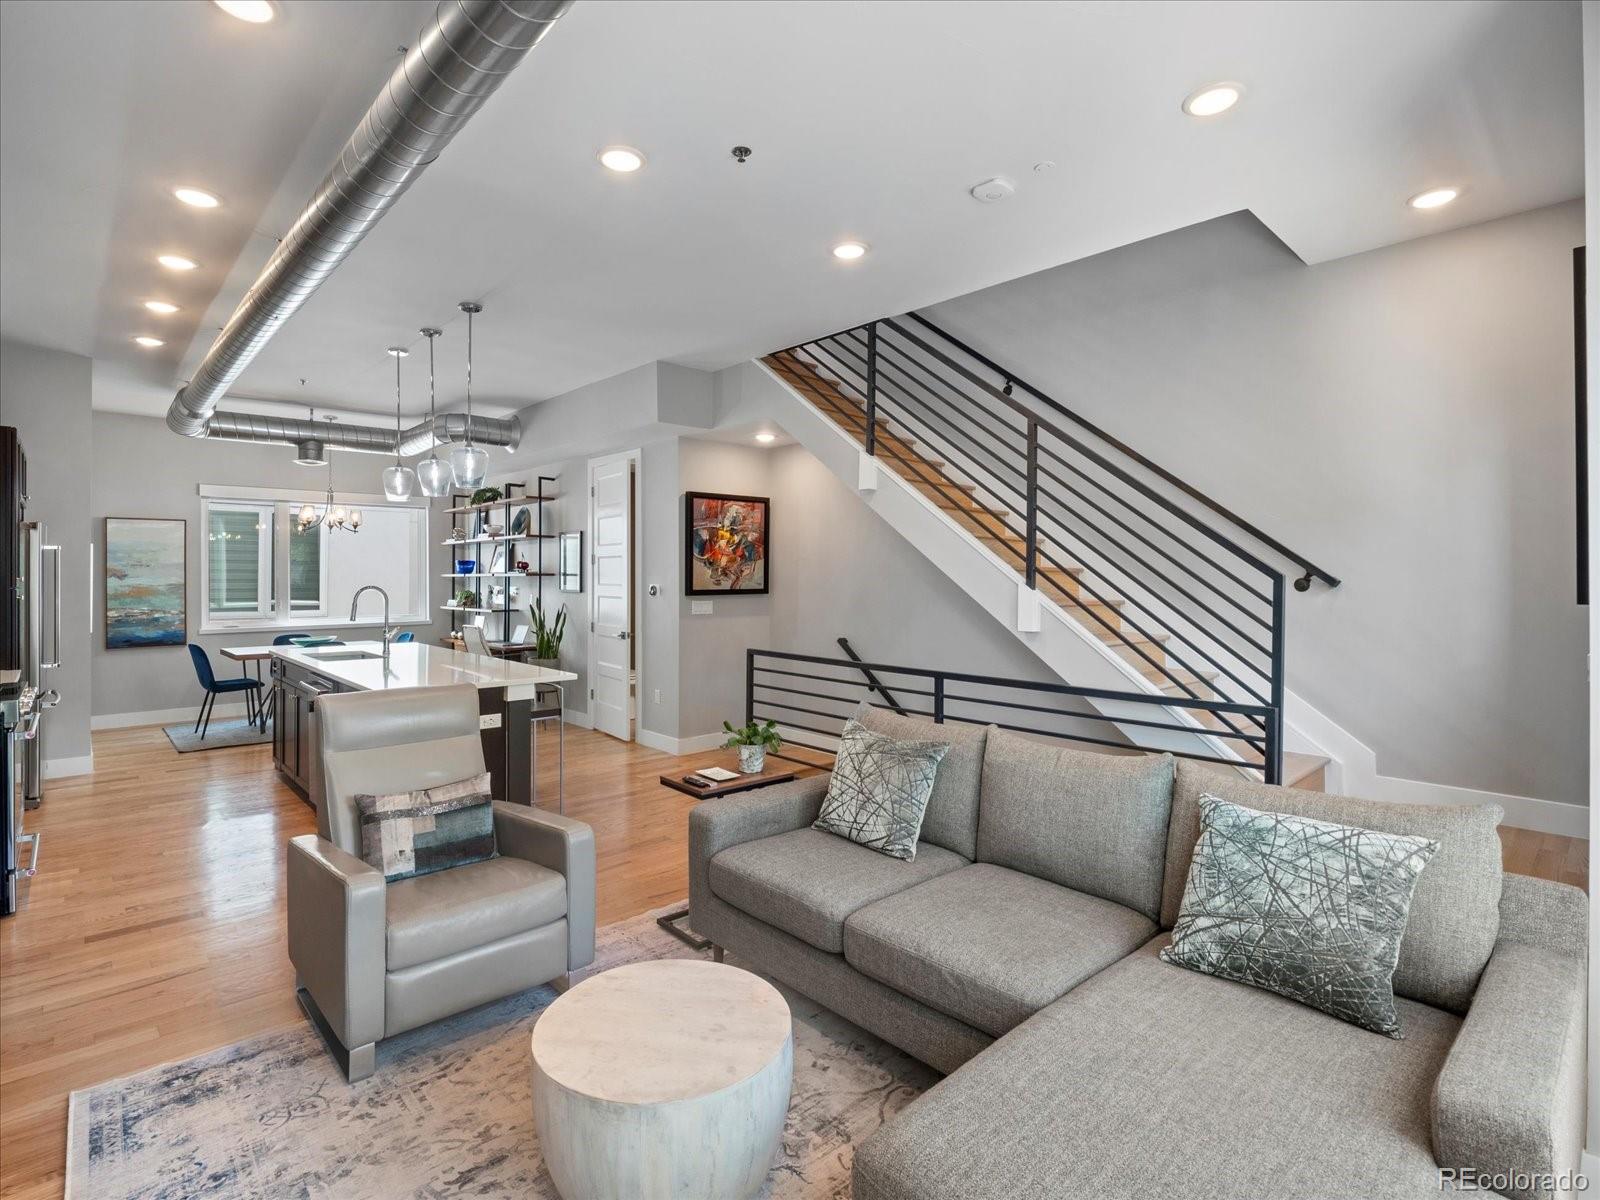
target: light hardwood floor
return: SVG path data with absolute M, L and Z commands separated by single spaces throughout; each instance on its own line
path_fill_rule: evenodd
M 40 874 L 32 883 L 26 911 L 0 925 L 0 1194 L 11 1200 L 58 1197 L 62 1194 L 68 1094 L 73 1090 L 301 1021 L 285 946 L 283 842 L 315 828 L 311 811 L 274 774 L 267 745 L 178 755 L 157 727 L 96 733 L 94 774 L 52 782 L 31 826 L 44 834 Z M 686 815 L 696 799 L 659 786 L 659 774 L 704 764 L 713 754 L 679 759 L 587 731 L 568 730 L 567 812 L 595 828 L 598 860 L 598 920 L 604 925 L 686 896 Z M 1587 842 L 1506 830 L 1507 868 L 1585 885 Z M 541 788 L 554 784 L 554 762 L 541 763 Z

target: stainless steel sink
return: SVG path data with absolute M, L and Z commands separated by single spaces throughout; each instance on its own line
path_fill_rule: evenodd
M 344 648 L 336 648 L 325 650 L 308 649 L 302 652 L 305 656 L 324 661 L 342 661 L 362 659 L 377 659 L 382 658 L 381 652 L 377 652 Z

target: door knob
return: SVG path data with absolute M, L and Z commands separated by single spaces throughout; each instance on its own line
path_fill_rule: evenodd
M 628 640 L 629 636 L 629 632 L 625 630 L 618 632 L 617 636 L 619 640 Z

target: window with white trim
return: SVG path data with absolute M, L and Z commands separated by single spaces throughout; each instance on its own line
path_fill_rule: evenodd
M 320 513 L 326 500 L 291 491 L 274 498 L 264 489 L 204 485 L 201 489 L 203 540 L 203 630 L 259 629 L 265 632 L 348 625 L 352 597 L 363 585 L 376 584 L 389 592 L 391 623 L 428 621 L 430 614 L 428 511 L 424 505 L 388 505 L 381 496 L 341 495 L 336 502 L 362 509 L 363 520 L 359 531 L 331 530 L 321 523 L 302 532 L 296 520 L 302 504 L 310 503 Z M 357 624 L 377 624 L 383 615 L 380 599 L 364 597 Z

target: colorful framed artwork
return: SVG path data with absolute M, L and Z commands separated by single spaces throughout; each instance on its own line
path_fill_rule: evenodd
M 186 582 L 186 520 L 106 517 L 104 521 L 103 559 L 105 644 L 107 649 L 181 646 L 187 643 Z
M 686 536 L 685 589 L 687 595 L 768 594 L 770 570 L 770 502 L 766 497 L 691 492 L 686 494 Z

